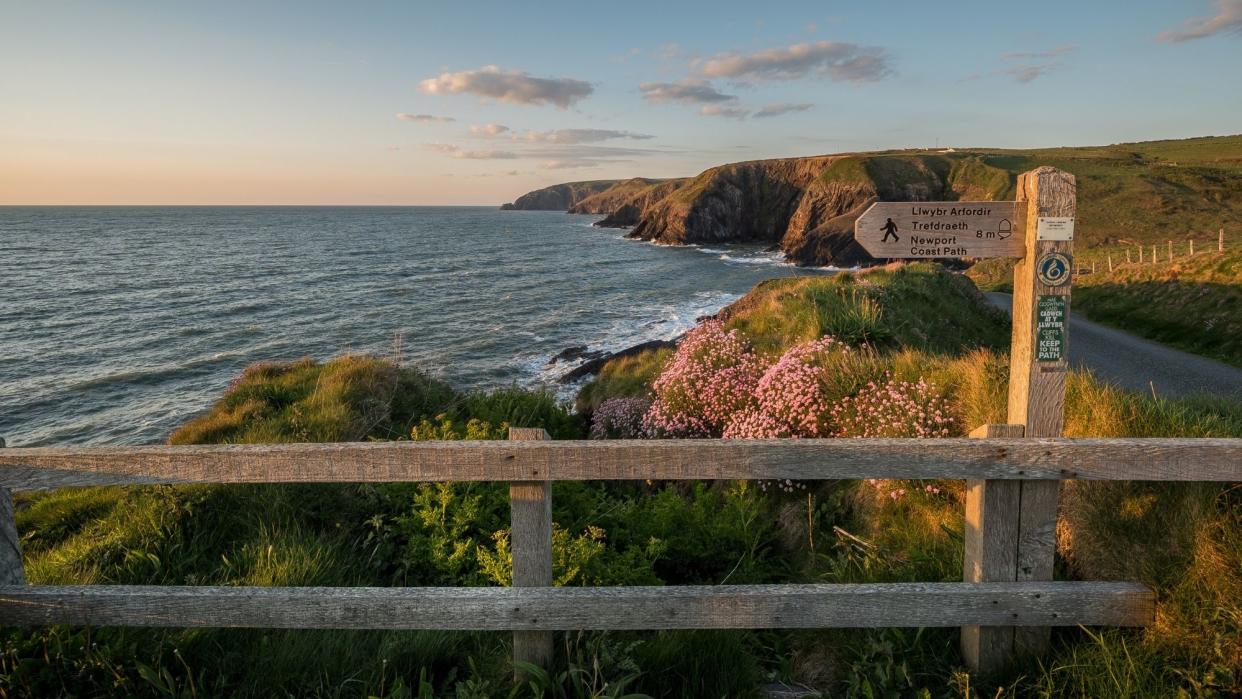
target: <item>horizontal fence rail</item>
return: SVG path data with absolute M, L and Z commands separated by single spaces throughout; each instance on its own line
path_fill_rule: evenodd
M 341 482 L 778 479 L 820 480 L 876 478 L 924 479 L 1242 481 L 1242 439 L 807 439 L 803 440 L 666 440 L 407 442 L 315 444 L 24 448 L 0 450 L 0 486 L 18 490 L 119 484 Z
M 735 629 L 864 627 L 962 627 L 963 659 L 971 668 L 997 669 L 1018 651 L 1017 634 L 1070 625 L 1144 626 L 1155 620 L 1155 593 L 1138 583 L 1023 579 L 1012 564 L 1020 508 L 995 501 L 1004 480 L 1017 489 L 1042 480 L 1242 481 L 1242 439 L 1022 439 L 1023 425 L 990 425 L 971 433 L 984 439 L 661 440 L 551 441 L 542 430 L 512 429 L 508 441 L 32 448 L 0 449 L 0 625 L 68 624 L 171 627 L 493 630 L 514 632 L 514 660 L 547 667 L 553 657 L 552 630 Z M 339 588 L 26 585 L 10 492 L 76 486 L 155 484 L 417 482 L 421 481 L 506 481 L 510 482 L 514 588 Z M 578 588 L 552 587 L 551 482 L 572 480 L 861 479 L 865 478 L 964 479 L 970 493 L 993 492 L 983 501 L 966 500 L 964 583 L 808 584 Z M 985 567 L 987 554 L 1006 564 L 1002 574 Z
M 548 587 L 510 588 L 287 588 L 128 586 L 0 586 L 0 616 L 6 625 L 76 624 L 169 627 L 492 630 L 597 630 L 814 628 L 1097 625 L 1140 626 L 1152 622 L 1155 596 L 1145 586 L 1124 582 L 1029 582 L 1021 583 L 934 583 L 759 585 L 586 588 Z

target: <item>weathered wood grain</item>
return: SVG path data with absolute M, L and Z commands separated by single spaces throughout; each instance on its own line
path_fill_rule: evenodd
M 1009 201 L 948 201 L 944 202 L 875 202 L 855 222 L 854 239 L 873 256 L 880 259 L 907 259 L 1021 257 L 1023 253 L 1023 242 L 1015 222 L 1024 215 L 1026 203 Z
M 0 487 L 0 585 L 20 585 L 25 583 L 24 568 L 19 536 L 16 525 L 14 506 L 9 488 Z
M 963 580 L 967 582 L 1014 582 L 1017 563 L 1018 513 L 1021 481 L 1009 480 L 967 480 L 964 526 Z M 961 633 L 961 646 L 964 662 L 972 669 L 1003 667 L 1012 655 L 1014 632 L 1012 627 L 994 627 L 964 626 Z M 1023 425 L 983 425 L 970 433 L 973 439 L 1021 438 L 1026 430 Z
M 1061 253 L 1072 262 L 1073 243 L 1067 240 L 1039 240 L 1036 231 L 1039 217 L 1076 217 L 1076 181 L 1072 174 L 1045 165 L 1020 175 L 1017 182 L 1017 199 L 1028 202 L 1023 223 L 1026 254 L 1015 269 L 1010 375 L 1007 423 L 1024 425 L 1026 436 L 1039 438 L 1058 437 L 1062 434 L 1068 357 L 1070 298 L 1072 279 L 1058 285 L 1050 285 L 1041 280 L 1037 268 L 1041 258 L 1053 253 Z M 1057 510 L 1060 483 L 1025 481 L 1019 484 L 1017 561 L 1016 580 L 1050 581 L 1053 575 Z M 1065 302 L 1064 341 L 1059 361 L 1040 361 L 1037 357 L 1037 301 L 1042 296 L 1061 296 Z M 1047 628 L 1015 631 L 1015 653 L 1040 654 L 1047 650 L 1050 635 Z
M 934 439 L 808 439 L 804 440 L 636 440 L 337 443 L 315 444 L 13 448 L 0 450 L 0 486 L 21 489 L 118 484 L 165 483 L 352 482 L 443 481 L 767 479 L 949 478 L 970 479 L 1086 479 L 1181 481 L 1242 481 L 1242 439 Z
M 551 480 L 515 481 L 510 483 L 511 514 L 510 548 L 512 556 L 512 586 L 516 588 L 527 587 L 549 587 L 553 584 L 552 544 Z M 515 631 L 513 638 L 513 660 L 529 663 L 542 668 L 550 667 L 553 657 L 553 637 L 551 631 Z M 509 439 L 516 441 L 541 441 L 551 439 L 543 429 L 510 428 Z M 515 669 L 514 680 L 521 681 L 525 674 Z
M 947 627 L 966 625 L 1097 625 L 1140 626 L 1152 623 L 1155 595 L 1141 584 L 1120 582 L 1047 582 L 1039 583 L 908 583 L 841 585 L 781 585 L 578 588 L 278 588 L 119 586 L 0 586 L 0 617 L 5 625 L 24 626 L 58 624 L 109 626 L 481 630 L 620 630 L 722 628 Z

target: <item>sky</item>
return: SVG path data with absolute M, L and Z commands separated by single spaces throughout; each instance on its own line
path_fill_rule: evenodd
M 1036 147 L 1097 144 L 1242 133 L 1242 0 L 1047 1 L 1038 3 L 816 2 L 438 3 L 424 2 L 0 2 L 0 204 L 500 204 L 536 188 L 564 181 L 693 175 L 713 165 L 741 160 L 908 147 Z

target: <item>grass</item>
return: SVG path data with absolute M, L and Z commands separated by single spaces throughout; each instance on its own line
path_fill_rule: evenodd
M 1111 273 L 1097 266 L 1097 273 L 1080 275 L 1074 280 L 1073 311 L 1093 320 L 1190 352 L 1242 367 L 1242 272 L 1242 247 L 1220 252 L 1211 251 L 1158 264 L 1121 264 Z M 967 273 L 982 289 L 1011 292 L 1013 262 L 1008 260 L 985 260 L 971 267 Z
M 972 677 L 959 665 L 956 630 L 690 631 L 557 634 L 557 662 L 529 685 L 511 687 L 508 634 L 478 633 L 52 628 L 0 631 L 0 696 L 577 696 L 754 696 L 763 682 L 801 683 L 832 696 L 1228 696 L 1242 690 L 1242 588 L 1242 497 L 1236 487 L 1138 483 L 1077 483 L 1065 489 L 1058 564 L 1061 577 L 1141 580 L 1158 590 L 1158 622 L 1147 630 L 1058 630 L 1051 655 L 997 678 Z M 430 484 L 99 488 L 18 494 L 18 520 L 31 582 L 261 585 L 505 585 L 509 572 L 507 488 L 497 483 Z M 749 483 L 557 483 L 554 487 L 554 572 L 559 584 L 575 585 L 960 580 L 963 523 L 961 483 L 937 480 L 934 493 L 913 482 L 821 482 L 790 494 Z M 762 285 L 727 311 L 727 321 L 769 351 L 827 330 L 870 341 L 875 347 L 832 357 L 832 391 L 843 395 L 882 373 L 932 381 L 948 399 L 957 433 L 1004 416 L 1006 322 L 982 304 L 965 279 L 929 265 L 912 265 L 834 279 L 790 280 Z M 582 421 L 546 394 L 510 389 L 463 396 L 407 368 L 359 357 L 249 370 L 213 408 L 179 436 L 220 442 L 344 434 L 357 438 L 495 438 L 506 422 L 545 427 L 562 437 L 581 437 Z M 1078 372 L 1070 376 L 1065 425 L 1072 436 L 1242 436 L 1242 406 L 1222 400 L 1154 400 L 1118 391 Z M 668 353 L 617 361 L 594 386 L 590 399 L 642 392 Z M 392 384 L 404 388 L 377 399 L 365 388 Z M 897 486 L 910 492 L 896 500 L 885 493 Z

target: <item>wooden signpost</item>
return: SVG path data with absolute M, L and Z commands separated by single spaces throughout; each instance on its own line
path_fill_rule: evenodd
M 1074 175 L 1051 167 L 1041 167 L 1018 176 L 1016 202 L 913 202 L 873 204 L 856 222 L 855 239 L 874 257 L 894 259 L 1020 257 L 1014 272 L 1008 424 L 986 426 L 971 436 L 1044 438 L 1062 435 L 1067 365 L 1067 339 L 1076 197 Z M 967 482 L 964 576 L 966 582 L 1052 581 L 1059 482 L 1053 481 L 975 480 Z M 986 672 L 999 670 L 1016 656 L 1045 652 L 1050 639 L 1048 627 L 967 627 L 962 629 L 962 655 L 970 667 Z
M 1025 208 L 1022 202 L 876 202 L 860 216 L 855 225 L 855 239 L 875 258 L 901 259 L 1019 257 L 1023 256 L 1023 241 L 1016 233 L 1017 223 Z

